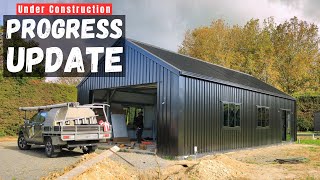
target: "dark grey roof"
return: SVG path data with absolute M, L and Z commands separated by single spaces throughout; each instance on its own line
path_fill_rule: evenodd
M 158 57 L 167 63 L 171 65 L 180 70 L 180 73 L 183 75 L 195 77 L 197 78 L 210 80 L 226 84 L 240 87 L 261 92 L 291 99 L 295 99 L 290 96 L 270 85 L 248 74 L 226 68 L 197 59 L 183 55 L 151 45 L 133 40 L 128 40 L 133 43 L 154 55 Z

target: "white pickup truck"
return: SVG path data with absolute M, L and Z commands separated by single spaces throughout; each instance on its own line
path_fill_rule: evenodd
M 30 149 L 32 144 L 45 145 L 45 152 L 48 157 L 57 157 L 62 148 L 66 148 L 72 150 L 77 147 L 80 147 L 84 153 L 90 153 L 95 151 L 98 143 L 111 138 L 112 134 L 112 128 L 108 121 L 106 113 L 106 108 L 107 104 L 94 104 L 80 105 L 76 101 L 67 103 L 33 107 L 20 107 L 19 109 L 25 112 L 25 119 L 24 124 L 20 127 L 19 132 L 18 145 L 19 149 L 24 150 Z M 26 119 L 26 113 L 29 111 L 39 111 L 30 119 Z

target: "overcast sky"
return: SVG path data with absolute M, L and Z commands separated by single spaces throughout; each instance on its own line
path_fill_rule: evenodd
M 112 0 L 110 1 L 94 1 L 97 2 L 109 2 L 113 3 L 113 14 L 126 15 L 126 29 L 127 37 L 152 44 L 168 49 L 176 51 L 183 40 L 184 34 L 187 29 L 191 29 L 200 26 L 209 25 L 212 20 L 220 18 L 224 19 L 229 25 L 238 24 L 242 25 L 252 18 L 264 19 L 268 17 L 273 16 L 277 22 L 281 22 L 294 16 L 296 16 L 300 19 L 306 20 L 320 25 L 320 0 L 219 0 L 160 0 Z M 16 0 L 5 0 L 1 2 L 0 11 L 1 15 L 0 20 L 0 24 L 2 24 L 2 15 L 6 14 L 11 15 L 15 15 L 15 4 L 25 2 L 71 2 L 69 1 L 38 1 Z

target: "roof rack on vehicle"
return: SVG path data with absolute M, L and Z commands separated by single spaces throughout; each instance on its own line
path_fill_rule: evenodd
M 104 108 L 104 106 L 106 106 L 110 107 L 110 105 L 105 103 L 94 103 L 90 104 L 85 104 L 77 106 L 78 107 L 79 107 L 82 108 L 80 107 L 85 108 Z
M 35 111 L 47 109 L 57 108 L 68 107 L 75 107 L 79 106 L 79 102 L 66 102 L 68 103 L 55 104 L 42 106 L 26 107 L 19 107 L 19 110 L 26 111 Z

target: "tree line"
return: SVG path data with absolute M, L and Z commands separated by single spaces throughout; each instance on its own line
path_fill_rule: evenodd
M 274 18 L 270 17 L 262 21 L 258 19 L 251 19 L 244 26 L 236 25 L 228 25 L 224 20 L 220 19 L 214 21 L 208 26 L 202 26 L 186 32 L 185 37 L 178 51 L 180 53 L 204 60 L 212 63 L 217 64 L 249 74 L 289 94 L 311 91 L 309 92 L 319 91 L 320 74 L 319 43 L 318 29 L 317 25 L 298 19 L 296 16 L 279 24 L 275 23 Z

